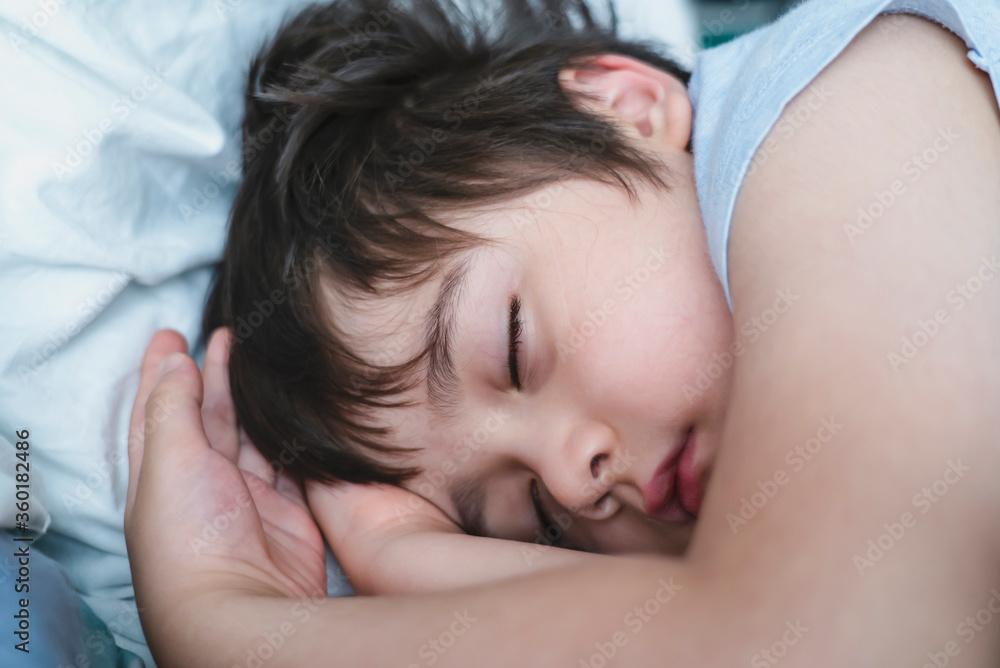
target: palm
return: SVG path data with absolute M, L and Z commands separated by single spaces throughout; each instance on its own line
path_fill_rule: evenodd
M 438 534 L 463 533 L 438 507 L 415 494 L 398 486 L 379 484 L 364 485 L 339 482 L 331 485 L 311 482 L 307 484 L 307 495 L 311 510 L 333 550 L 341 567 L 350 579 L 353 590 L 360 595 L 398 594 L 403 590 L 395 589 L 400 581 L 397 575 L 408 570 L 390 567 L 393 573 L 386 574 L 382 560 L 385 555 L 383 548 L 400 536 L 416 532 L 428 532 Z
M 281 493 L 253 473 L 243 470 L 215 450 L 205 450 L 205 461 L 198 468 L 205 478 L 191 486 L 202 493 L 187 497 L 181 517 L 192 518 L 179 534 L 188 536 L 188 551 L 225 560 L 239 562 L 244 568 L 249 567 L 262 584 L 290 597 L 324 596 L 326 591 L 325 554 L 321 534 L 307 509 Z
M 130 478 L 125 531 L 137 587 L 165 588 L 184 583 L 195 589 L 201 578 L 212 578 L 221 573 L 234 575 L 239 585 L 293 598 L 326 596 L 325 554 L 322 538 L 299 489 L 286 478 L 278 476 L 237 425 L 229 389 L 227 367 L 229 337 L 222 331 L 213 336 L 206 354 L 203 377 L 203 397 L 200 406 L 161 404 L 150 398 L 160 360 L 168 354 L 185 348 L 183 339 L 174 333 L 160 332 L 147 351 L 132 419 L 130 446 Z M 203 428 L 175 436 L 167 435 L 185 410 L 199 411 Z M 142 465 L 147 437 L 171 441 L 171 446 L 158 449 L 158 459 L 144 470 Z
M 268 552 L 276 569 L 299 587 L 295 597 L 310 596 L 325 596 L 326 590 L 325 552 L 322 536 L 309 512 L 272 489 L 265 487 L 262 494 L 253 496 L 259 514 Z

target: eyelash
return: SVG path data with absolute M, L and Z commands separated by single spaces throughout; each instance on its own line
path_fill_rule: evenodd
M 523 322 L 520 316 L 520 300 L 518 296 L 511 297 L 509 310 L 508 331 L 508 368 L 511 382 L 515 389 L 521 390 L 518 354 L 521 343 L 520 337 L 522 330 Z
M 563 535 L 562 528 L 558 526 L 547 517 L 542 507 L 537 480 L 532 477 L 530 485 L 530 494 L 535 512 L 539 522 L 541 534 L 547 540 L 551 540 L 551 545 L 561 547 L 563 543 Z M 555 527 L 555 539 L 549 539 L 549 529 Z

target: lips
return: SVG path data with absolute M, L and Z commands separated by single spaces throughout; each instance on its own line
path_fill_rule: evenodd
M 657 469 L 643 491 L 646 514 L 653 519 L 669 523 L 682 523 L 689 522 L 696 518 L 701 504 L 703 492 L 695 462 L 697 435 L 692 428 L 685 434 L 681 443 L 672 449 L 670 453 Z

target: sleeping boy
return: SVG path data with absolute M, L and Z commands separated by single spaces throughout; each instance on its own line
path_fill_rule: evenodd
M 982 624 L 970 640 L 965 619 L 993 618 L 998 578 L 1000 434 L 1000 298 L 985 286 L 984 262 L 1000 249 L 1000 112 L 997 108 L 998 10 L 980 2 L 897 3 L 877 0 L 802 4 L 775 25 L 703 54 L 687 91 L 683 72 L 648 50 L 595 26 L 581 2 L 507 0 L 497 21 L 462 21 L 430 0 L 395 7 L 356 0 L 307 10 L 285 27 L 251 67 L 245 133 L 253 133 L 278 106 L 291 105 L 290 124 L 245 169 L 220 278 L 207 309 L 206 332 L 244 320 L 253 328 L 230 346 L 225 328 L 211 337 L 203 375 L 161 334 L 150 348 L 132 422 L 140 425 L 147 407 L 172 399 L 182 408 L 150 428 L 131 459 L 125 521 L 137 597 L 154 654 L 175 665 L 250 665 L 266 655 L 277 665 L 312 665 L 335 654 L 347 665 L 607 665 L 785 665 L 792 666 L 997 665 L 1000 627 Z M 323 581 L 321 542 L 285 473 L 305 480 L 310 509 L 360 594 L 434 593 L 313 601 Z M 942 129 L 957 140 L 905 194 L 895 185 L 908 161 L 932 148 Z M 860 238 L 846 238 L 843 227 L 887 187 L 898 198 Z M 186 542 L 236 499 L 230 529 L 194 557 Z M 941 327 L 906 366 L 892 366 L 890 355 L 932 317 Z M 236 454 L 237 415 L 248 436 L 264 453 L 255 462 Z M 958 310 L 945 295 L 975 280 L 977 296 Z M 768 328 L 753 343 L 737 337 L 754 318 Z M 425 657 L 421 650 L 449 632 L 452 641 Z M 607 556 L 590 552 L 657 552 L 656 556 Z M 279 631 L 281 648 L 259 644 Z

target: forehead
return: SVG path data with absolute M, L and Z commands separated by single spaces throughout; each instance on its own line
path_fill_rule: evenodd
M 504 252 L 516 254 L 523 260 L 541 259 L 566 250 L 567 241 L 592 245 L 602 234 L 606 240 L 609 232 L 627 233 L 629 227 L 624 219 L 638 213 L 622 188 L 592 181 L 576 180 L 557 182 L 500 205 L 470 208 L 441 217 L 448 226 L 478 235 L 485 241 L 482 246 L 428 261 L 432 269 L 428 279 L 411 288 L 381 295 L 350 293 L 326 278 L 322 285 L 329 311 L 328 320 L 351 350 L 370 363 L 386 365 L 403 363 L 419 353 L 425 341 L 424 336 L 431 324 L 431 312 L 444 284 L 463 271 L 468 272 L 488 258 Z

